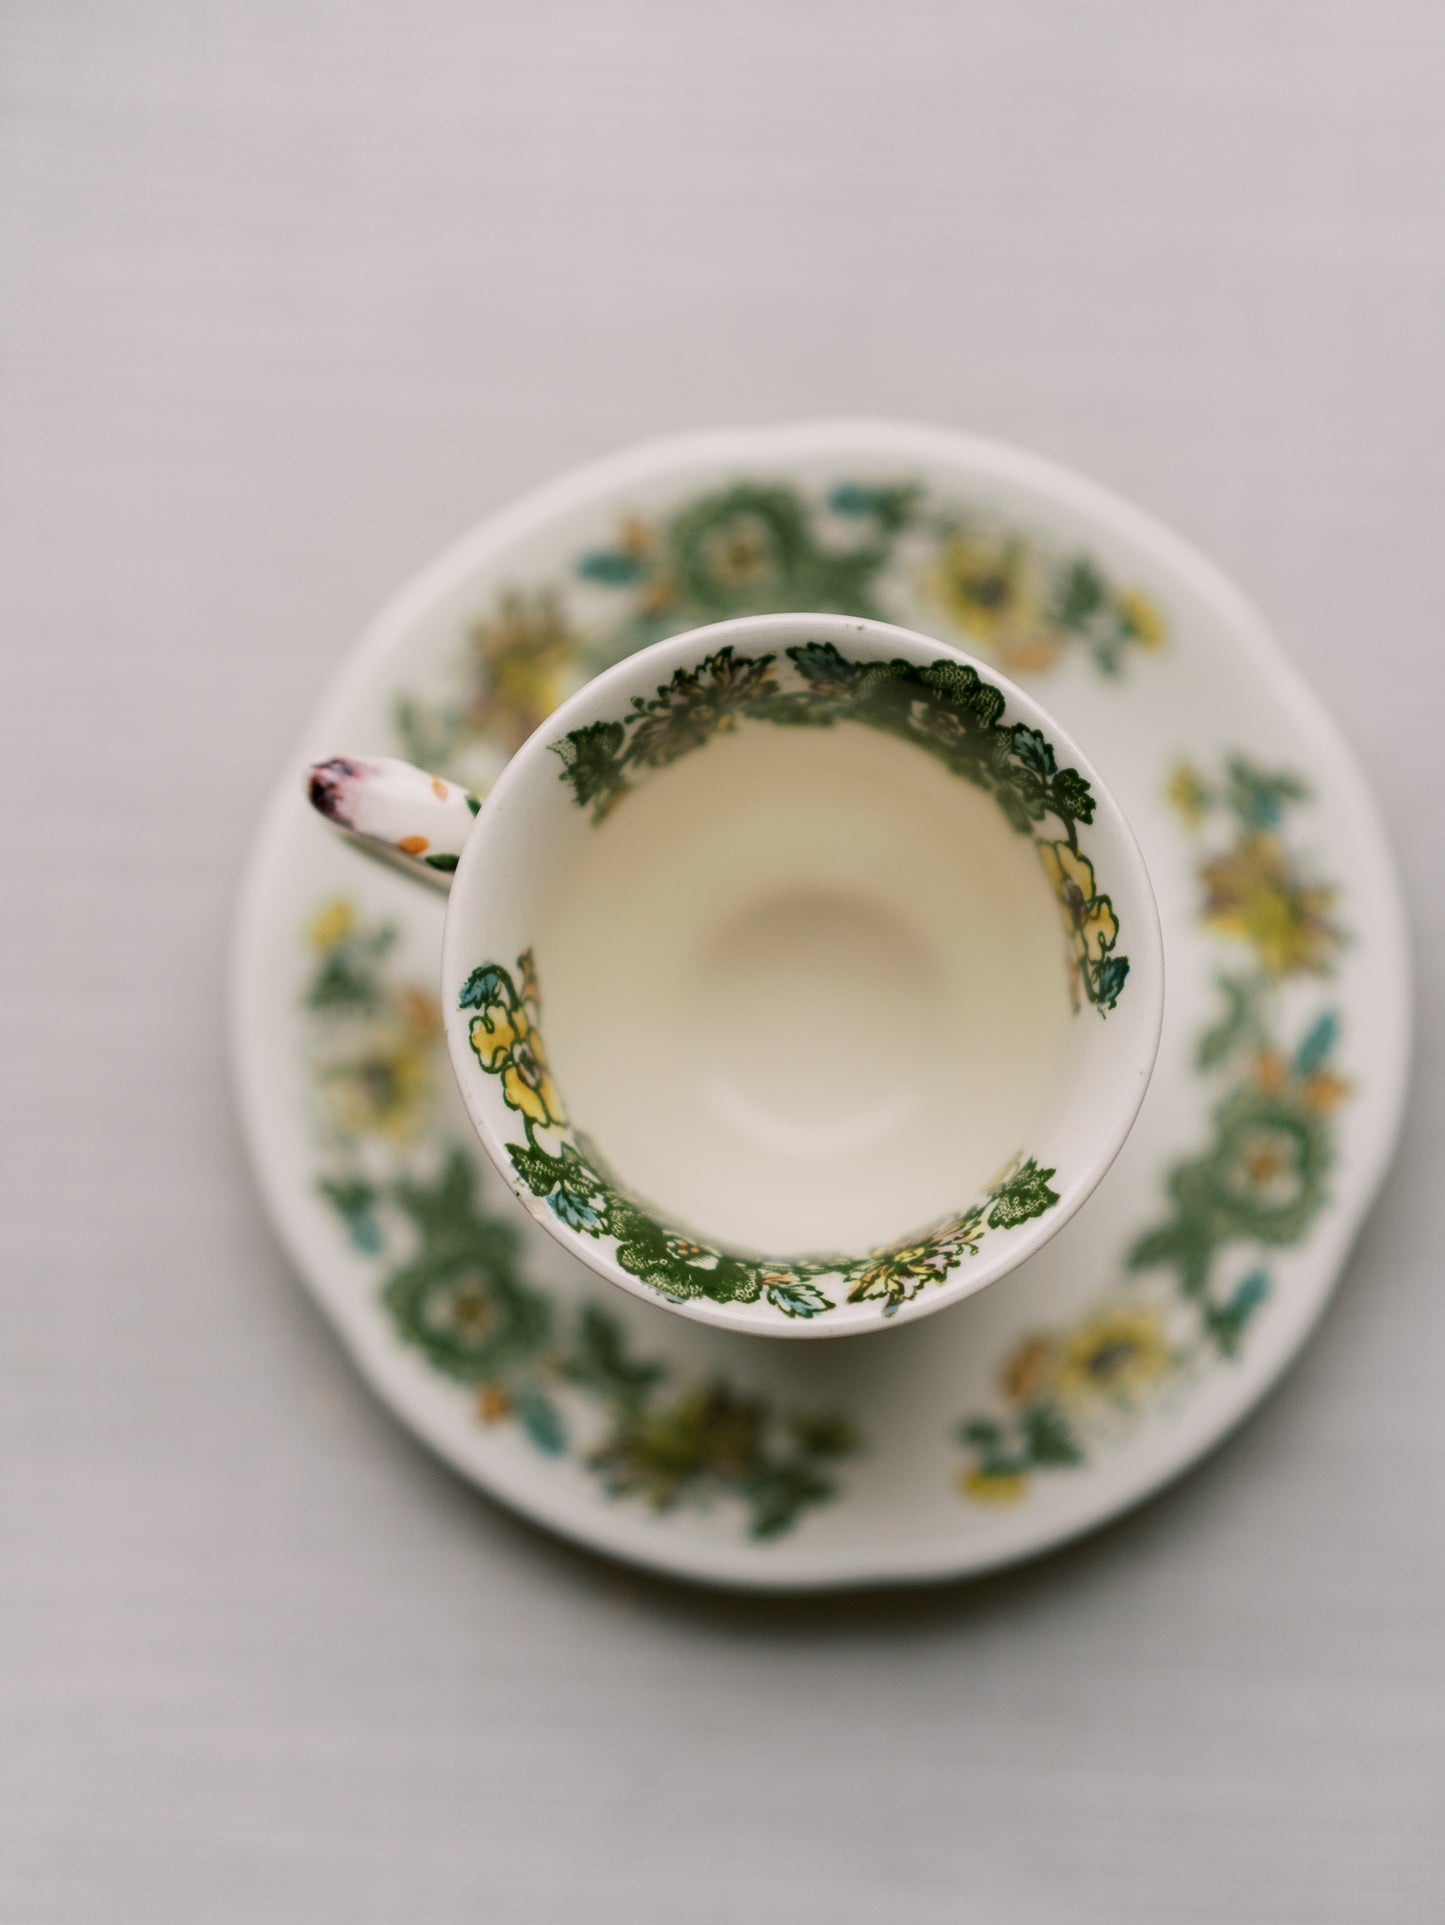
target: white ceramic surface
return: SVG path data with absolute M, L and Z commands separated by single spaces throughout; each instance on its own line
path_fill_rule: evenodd
M 624 1557 L 708 1581 L 787 1588 L 912 1579 L 987 1569 L 1073 1536 L 1157 1488 L 1197 1458 L 1267 1392 L 1319 1316 L 1390 1155 L 1400 1111 L 1410 1026 L 1400 898 L 1372 800 L 1347 749 L 1237 591 L 1175 537 L 1095 486 L 1011 449 L 889 423 L 837 423 L 693 438 L 641 449 L 567 478 L 477 530 L 401 595 L 358 648 L 300 746 L 304 757 L 350 742 L 411 748 L 419 717 L 463 713 L 467 667 L 526 609 L 562 696 L 580 637 L 616 647 L 619 597 L 634 632 L 711 589 L 668 571 L 696 556 L 700 503 L 718 521 L 727 565 L 750 541 L 791 601 L 808 569 L 840 568 L 878 611 L 992 656 L 1086 743 L 1139 833 L 1160 903 L 1171 987 L 1159 1065 L 1139 1126 L 1089 1208 L 1002 1289 L 870 1345 L 763 1346 L 616 1299 L 615 1322 L 592 1317 L 598 1287 L 546 1237 L 509 1229 L 514 1205 L 449 1158 L 459 1122 L 439 1082 L 422 986 L 433 978 L 441 905 L 331 843 L 287 777 L 263 825 L 244 893 L 234 964 L 236 1065 L 247 1131 L 266 1200 L 301 1271 L 371 1380 L 407 1423 L 474 1480 L 556 1529 Z M 452 775 L 476 783 L 499 766 L 484 721 L 452 733 Z M 457 1254 L 454 1232 L 479 1225 L 487 1261 Z
M 484 803 L 407 763 L 337 756 L 309 771 L 308 791 L 322 813 L 429 884 L 451 875 L 442 953 L 442 1008 L 453 1069 L 469 1116 L 497 1171 L 532 1217 L 599 1275 L 646 1301 L 736 1332 L 801 1337 L 861 1334 L 939 1311 L 1013 1271 L 1077 1214 L 1109 1169 L 1138 1113 L 1156 1056 L 1165 990 L 1157 912 L 1137 841 L 1098 772 L 1043 708 L 982 662 L 897 626 L 836 615 L 782 614 L 715 623 L 643 649 L 592 679 L 518 749 Z

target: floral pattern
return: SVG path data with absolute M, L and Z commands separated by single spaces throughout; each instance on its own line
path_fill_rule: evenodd
M 957 775 L 992 795 L 1015 831 L 1032 835 L 1062 911 L 1069 944 L 1070 983 L 1076 1009 L 1086 1000 L 1104 1013 L 1114 1008 L 1129 976 L 1129 958 L 1115 952 L 1120 926 L 1109 895 L 1098 889 L 1093 865 L 1079 847 L 1079 826 L 1091 824 L 1096 806 L 1090 784 L 1074 767 L 1060 767 L 1053 746 L 1039 729 L 1005 720 L 1006 696 L 968 665 L 942 658 L 922 668 L 903 659 L 850 661 L 832 643 L 811 642 L 786 649 L 787 670 L 772 655 L 741 657 L 729 644 L 693 667 L 682 667 L 649 698 L 637 697 L 623 719 L 595 721 L 552 743 L 576 802 L 600 821 L 616 807 L 642 773 L 666 766 L 747 720 L 817 729 L 853 720 L 914 744 Z
M 1005 1230 L 1045 1213 L 1060 1200 L 1050 1181 L 1057 1173 L 1032 1159 L 1016 1158 L 969 1210 L 866 1257 L 755 1258 L 701 1241 L 630 1194 L 608 1169 L 594 1145 L 571 1127 L 547 1066 L 540 1031 L 540 1001 L 534 959 L 529 951 L 518 959 L 516 980 L 503 965 L 490 962 L 473 969 L 459 991 L 459 1008 L 472 1014 L 467 1034 L 483 1071 L 500 1078 L 503 1101 L 520 1119 L 525 1139 L 508 1143 L 508 1154 L 520 1181 L 572 1230 L 591 1237 L 613 1239 L 617 1264 L 674 1303 L 703 1297 L 718 1303 L 764 1301 L 789 1319 L 811 1319 L 839 1307 L 820 1280 L 836 1280 L 852 1303 L 879 1301 L 889 1317 L 931 1283 L 941 1282 L 967 1255 L 975 1255 L 987 1230 Z
M 1335 1144 L 1333 1115 L 1350 1087 L 1333 1065 L 1340 1026 L 1333 1006 L 1318 1007 L 1302 1021 L 1296 1013 L 1299 987 L 1334 974 L 1344 939 L 1335 917 L 1336 890 L 1309 872 L 1284 838 L 1287 811 L 1309 799 L 1302 780 L 1232 757 L 1216 780 L 1185 764 L 1171 773 L 1168 794 L 1189 835 L 1205 840 L 1196 863 L 1202 924 L 1221 945 L 1220 1015 L 1197 1040 L 1196 1068 L 1218 1084 L 1207 1141 L 1168 1171 L 1162 1216 L 1123 1255 L 1126 1283 L 1071 1331 L 1032 1333 L 1013 1349 L 998 1372 L 999 1409 L 967 1418 L 958 1433 L 968 1455 L 959 1484 L 973 1501 L 997 1505 L 1021 1502 L 1037 1473 L 1082 1465 L 1099 1442 L 1138 1423 L 1163 1395 L 1214 1360 L 1234 1358 L 1271 1290 L 1269 1254 L 1301 1242 L 1326 1200 Z
M 578 1464 L 614 1499 L 667 1513 L 712 1503 L 732 1508 L 749 1534 L 775 1540 L 832 1497 L 858 1437 L 841 1415 L 794 1412 L 731 1382 L 685 1377 L 658 1357 L 635 1354 L 618 1319 L 594 1302 L 567 1311 L 527 1271 L 521 1225 L 509 1200 L 488 1208 L 482 1173 L 442 1122 L 440 1019 L 430 992 L 397 971 L 395 938 L 338 896 L 321 904 L 308 926 L 304 1030 L 320 1165 L 315 1180 L 342 1233 L 372 1267 L 379 1298 L 401 1341 L 469 1398 L 478 1424 L 514 1428 L 541 1455 Z M 1182 763 L 1169 776 L 1169 798 L 1195 849 L 1199 924 L 1219 947 L 1218 1014 L 1196 1040 L 1197 1071 L 1215 1090 L 1201 1141 L 1166 1172 L 1158 1215 L 1121 1253 L 1119 1279 L 1077 1323 L 1020 1335 L 998 1362 L 994 1396 L 959 1427 L 958 1483 L 970 1502 L 997 1507 L 1025 1502 L 1041 1476 L 1078 1467 L 1123 1439 L 1202 1374 L 1239 1356 L 1270 1299 L 1272 1255 L 1304 1244 L 1327 1200 L 1339 1109 L 1351 1090 L 1339 1067 L 1339 1018 L 1327 994 L 1344 942 L 1335 888 L 1304 864 L 1287 833 L 1308 792 L 1299 777 L 1232 757 L 1213 770 Z M 624 519 L 613 541 L 585 552 L 565 579 L 508 589 L 474 625 L 450 683 L 397 699 L 398 746 L 416 762 L 485 780 L 574 687 L 639 645 L 707 619 L 803 605 L 887 618 L 954 636 L 1010 673 L 1045 676 L 1073 657 L 1115 676 L 1168 643 L 1168 622 L 1144 586 L 1109 580 L 1097 565 L 918 488 L 843 481 L 821 492 L 769 483 L 726 488 L 650 520 Z M 956 1246 L 966 1255 L 973 1209 L 874 1260 L 876 1287 L 909 1289 Z M 1110 956 L 1095 880 L 1060 860 L 1055 886 L 1075 954 Z M 583 1225 L 601 1218 L 588 1174 L 562 1150 L 568 1173 L 548 1201 Z M 817 1280 L 777 1267 L 756 1280 L 807 1315 L 822 1291 Z M 706 1264 L 700 1245 L 660 1229 L 651 1251 Z
M 334 898 L 322 905 L 310 922 L 306 936 L 316 960 L 306 999 L 308 1008 L 323 1020 L 312 1026 L 312 1081 L 318 1102 L 320 1134 L 330 1142 L 351 1148 L 368 1142 L 403 1145 L 417 1138 L 431 1120 L 437 1084 L 437 1049 L 442 1027 L 434 997 L 417 984 L 393 984 L 381 966 L 393 941 L 391 930 L 362 928 L 348 899 Z
M 775 480 L 749 479 L 685 502 L 668 515 L 624 518 L 611 542 L 582 552 L 565 584 L 506 589 L 471 631 L 454 693 L 428 703 L 409 693 L 397 700 L 396 721 L 405 754 L 420 765 L 480 778 L 494 771 L 565 698 L 594 674 L 650 642 L 719 620 L 750 614 L 802 610 L 891 620 L 948 634 L 1013 674 L 1041 675 L 1078 653 L 1104 675 L 1118 675 L 1133 657 L 1165 646 L 1168 626 L 1158 604 L 1141 584 L 1112 582 L 1092 557 L 1060 550 L 1032 532 L 1005 524 L 981 506 L 936 498 L 914 482 L 842 480 L 817 493 Z
M 551 1457 L 574 1456 L 614 1498 L 640 1500 L 658 1513 L 725 1500 L 740 1506 L 750 1536 L 767 1540 L 789 1530 L 807 1510 L 836 1496 L 837 1466 L 859 1446 L 850 1426 L 834 1413 L 783 1412 L 770 1398 L 744 1394 L 720 1379 L 680 1383 L 664 1361 L 633 1354 L 620 1321 L 592 1302 L 564 1318 L 549 1292 L 526 1275 L 522 1234 L 509 1196 L 500 1215 L 487 1208 L 473 1156 L 439 1129 L 436 1102 L 441 1030 L 436 1004 L 421 989 L 392 981 L 393 930 L 363 925 L 347 898 L 334 898 L 320 909 L 307 932 L 316 961 L 305 997 L 316 1041 L 313 1080 L 331 1124 L 324 1136 L 331 1154 L 318 1186 L 358 1251 L 382 1267 L 378 1294 L 400 1338 L 440 1374 L 467 1388 L 483 1425 L 515 1424 L 535 1449 Z M 474 1049 L 504 1077 L 509 1101 L 532 1127 L 557 1128 L 560 1113 L 532 1018 L 536 986 L 524 968 L 521 990 L 482 996 L 471 1029 Z M 396 1159 L 405 1143 L 416 1147 L 423 1165 L 413 1170 Z M 389 1154 L 379 1161 L 367 1157 L 368 1139 L 384 1141 Z

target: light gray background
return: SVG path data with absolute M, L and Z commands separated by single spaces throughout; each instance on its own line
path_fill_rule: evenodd
M 1445 1917 L 1444 1292 L 1441 1287 L 1442 616 L 1445 612 L 1445 16 L 1438 3 L 860 4 L 262 0 L 7 0 L 0 8 L 0 616 L 3 821 L 0 1449 L 0 1919 L 39 1921 L 693 1921 L 1396 1925 Z M 783 1605 L 693 1595 L 568 1552 L 500 1513 L 432 1463 L 369 1398 L 287 1272 L 242 1170 L 222 1048 L 225 939 L 241 850 L 294 731 L 361 622 L 407 573 L 470 520 L 567 465 L 655 431 L 834 411 L 880 411 L 1006 435 L 1094 472 L 1180 525 L 1254 591 L 1375 772 L 1412 887 L 1423 991 L 1419 1073 L 1399 1163 L 1330 1320 L 1273 1404 L 1185 1486 L 1090 1543 L 1006 1578 L 925 1595 Z

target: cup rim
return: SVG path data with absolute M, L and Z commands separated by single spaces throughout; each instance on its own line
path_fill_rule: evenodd
M 750 615 L 702 626 L 651 644 L 602 671 L 560 705 L 516 751 L 489 792 L 453 876 L 443 932 L 441 980 L 445 1031 L 451 1065 L 471 1126 L 496 1169 L 531 1217 L 587 1268 L 648 1304 L 715 1327 L 778 1338 L 842 1337 L 894 1327 L 955 1305 L 1017 1269 L 1063 1229 L 1093 1194 L 1125 1143 L 1139 1112 L 1157 1058 L 1164 1008 L 1164 957 L 1161 925 L 1151 879 L 1136 834 L 1111 788 L 1082 747 L 1038 700 L 980 657 L 898 625 L 856 616 L 799 612 Z M 507 1113 L 494 1077 L 480 1073 L 469 1039 L 470 1013 L 460 1005 L 459 990 L 479 959 L 466 948 L 469 913 L 491 883 L 487 844 L 523 786 L 559 778 L 549 747 L 568 731 L 622 711 L 630 694 L 652 690 L 675 672 L 730 644 L 762 645 L 778 653 L 791 642 L 855 639 L 860 635 L 920 667 L 944 659 L 972 669 L 1003 696 L 1008 720 L 1039 728 L 1091 785 L 1096 811 L 1087 829 L 1095 852 L 1106 844 L 1110 893 L 1128 899 L 1129 997 L 1113 1014 L 1134 1045 L 1091 1113 L 1091 1127 L 1056 1203 L 1046 1212 L 989 1237 L 944 1277 L 897 1306 L 841 1301 L 827 1316 L 797 1317 L 782 1314 L 762 1297 L 750 1302 L 720 1302 L 706 1296 L 672 1298 L 619 1264 L 610 1239 L 580 1233 L 522 1181 L 509 1153 L 512 1140 L 497 1126 Z

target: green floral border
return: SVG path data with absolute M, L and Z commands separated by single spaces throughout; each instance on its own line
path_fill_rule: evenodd
M 1086 1000 L 1104 1014 L 1115 1007 L 1128 979 L 1130 960 L 1115 950 L 1120 931 L 1111 896 L 1098 888 L 1093 864 L 1079 848 L 1079 826 L 1092 823 L 1096 806 L 1090 783 L 1073 767 L 1059 765 L 1055 749 L 1043 732 L 1022 722 L 1005 722 L 1006 697 L 971 667 L 943 657 L 923 667 L 902 659 L 850 660 L 833 643 L 812 641 L 785 650 L 795 686 L 785 687 L 776 655 L 742 656 L 729 644 L 692 667 L 681 667 L 648 698 L 636 697 L 624 719 L 602 719 L 569 732 L 551 744 L 576 803 L 602 822 L 643 775 L 670 765 L 747 720 L 797 728 L 829 728 L 850 720 L 904 740 L 994 798 L 1011 828 L 1033 839 L 1065 923 L 1071 993 L 1076 1010 Z M 1048 836 L 1041 825 L 1052 815 L 1062 833 Z
M 585 680 L 649 643 L 709 623 L 747 614 L 802 610 L 895 620 L 960 642 L 1012 675 L 1039 677 L 1078 655 L 1107 677 L 1168 643 L 1167 621 L 1154 598 L 1141 586 L 1112 580 L 1094 558 L 1004 521 L 982 505 L 942 497 L 908 477 L 879 482 L 844 477 L 824 489 L 804 489 L 779 480 L 743 479 L 655 516 L 624 515 L 612 540 L 581 552 L 565 577 L 545 585 L 521 584 L 504 589 L 473 625 L 450 691 L 426 699 L 411 691 L 397 698 L 396 725 L 404 753 L 423 767 L 478 780 L 514 750 Z
M 551 1074 L 541 1033 L 540 995 L 532 954 L 518 958 L 517 981 L 506 967 L 490 961 L 471 971 L 459 992 L 458 1007 L 471 1015 L 468 1040 L 483 1072 L 500 1079 L 503 1101 L 519 1117 L 526 1137 L 506 1147 L 517 1176 L 567 1227 L 584 1236 L 613 1239 L 616 1263 L 674 1304 L 702 1297 L 721 1304 L 765 1302 L 790 1319 L 811 1319 L 839 1308 L 820 1282 L 833 1278 L 846 1288 L 848 1303 L 881 1301 L 888 1317 L 931 1283 L 941 1282 L 966 1255 L 975 1255 L 988 1230 L 1005 1230 L 1045 1213 L 1060 1200 L 1049 1184 L 1056 1171 L 1019 1156 L 968 1209 L 862 1258 L 826 1256 L 802 1260 L 751 1257 L 703 1242 L 637 1198 L 618 1182 L 588 1139 L 572 1127 Z
M 737 1505 L 754 1535 L 775 1536 L 836 1491 L 838 1467 L 858 1440 L 839 1418 L 800 1416 L 713 1378 L 682 1382 L 660 1358 L 632 1356 L 616 1319 L 596 1304 L 566 1316 L 523 1275 L 512 1208 L 491 1215 L 461 1145 L 442 1142 L 437 1098 L 444 1075 L 439 1015 L 429 991 L 398 979 L 393 931 L 363 924 L 345 899 L 322 904 L 309 930 L 314 959 L 304 998 L 320 1168 L 316 1183 L 356 1250 L 379 1268 L 381 1298 L 401 1337 L 437 1371 L 474 1391 L 479 1422 L 515 1425 L 540 1452 L 574 1458 L 611 1494 L 665 1510 L 722 1499 Z M 1028 1334 L 1000 1364 L 996 1402 L 963 1422 L 960 1485 L 976 1503 L 1019 1503 L 1040 1474 L 1083 1464 L 1207 1369 L 1241 1354 L 1270 1291 L 1269 1252 L 1301 1245 L 1323 1207 L 1346 1083 L 1337 1072 L 1338 1015 L 1328 998 L 1300 1016 L 1300 993 L 1335 976 L 1341 944 L 1334 887 L 1311 878 L 1283 831 L 1308 792 L 1299 778 L 1232 758 L 1212 777 L 1183 766 L 1172 777 L 1171 798 L 1199 847 L 1200 921 L 1221 946 L 1220 1013 L 1197 1041 L 1197 1071 L 1217 1087 L 1207 1138 L 1168 1172 L 1160 1216 L 1123 1255 L 1125 1284 L 1073 1325 Z M 884 486 L 844 478 L 822 491 L 745 480 L 651 519 L 625 518 L 613 543 L 583 552 L 565 581 L 505 589 L 472 627 L 448 692 L 399 697 L 395 716 L 402 749 L 422 764 L 484 779 L 577 685 L 646 642 L 730 615 L 810 607 L 931 627 L 1030 679 L 1078 656 L 1107 677 L 1167 643 L 1167 624 L 1149 594 L 978 509 L 943 501 L 906 480 Z
M 472 1150 L 445 1139 L 439 1123 L 441 1024 L 431 993 L 396 978 L 394 930 L 362 922 L 347 897 L 324 903 L 307 932 L 315 959 L 306 993 L 317 1131 L 328 1157 L 317 1185 L 359 1254 L 381 1266 L 380 1299 L 399 1336 L 438 1373 L 472 1390 L 479 1422 L 515 1425 L 544 1456 L 576 1458 L 611 1497 L 639 1500 L 658 1512 L 728 1500 L 741 1506 L 750 1536 L 768 1539 L 789 1530 L 805 1511 L 837 1495 L 837 1466 L 859 1447 L 851 1426 L 835 1413 L 783 1410 L 771 1398 L 742 1392 L 721 1375 L 681 1382 L 669 1363 L 630 1348 L 620 1321 L 595 1301 L 564 1314 L 549 1291 L 528 1279 L 521 1225 L 509 1195 L 496 1213 L 488 1205 Z
M 1189 833 L 1204 844 L 1197 863 L 1201 922 L 1230 963 L 1218 974 L 1219 1014 L 1196 1040 L 1195 1068 L 1217 1087 L 1207 1142 L 1169 1169 L 1161 1218 L 1133 1241 L 1124 1258 L 1127 1283 L 1070 1328 L 1029 1333 L 1011 1352 L 997 1374 L 997 1408 L 968 1416 L 958 1433 L 967 1453 L 960 1486 L 976 1502 L 1011 1505 L 1024 1499 L 1038 1473 L 1079 1467 L 1107 1440 L 1129 1432 L 1210 1362 L 1235 1358 L 1272 1287 L 1268 1253 L 1299 1245 L 1323 1208 L 1336 1148 L 1334 1115 L 1350 1088 L 1334 1067 L 1340 1017 L 1330 1001 L 1299 1015 L 1299 990 L 1335 976 L 1344 939 L 1335 917 L 1337 890 L 1313 877 L 1284 836 L 1289 811 L 1309 799 L 1306 784 L 1291 772 L 1264 770 L 1236 755 L 1212 778 L 1183 763 L 1172 774 L 1169 794 Z

